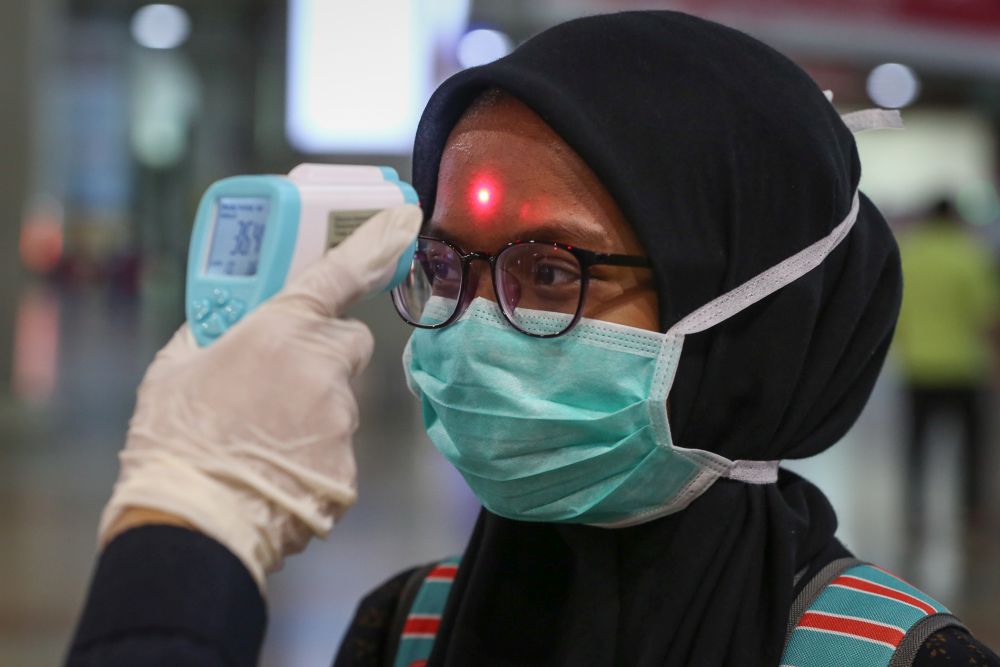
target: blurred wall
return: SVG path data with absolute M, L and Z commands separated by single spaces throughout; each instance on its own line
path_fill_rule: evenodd
M 30 164 L 30 150 L 29 139 L 32 135 L 29 125 L 30 109 L 32 102 L 32 71 L 34 62 L 29 53 L 34 23 L 32 18 L 39 10 L 39 2 L 15 2 L 5 3 L 3 21 L 0 21 L 0 89 L 4 99 L 0 106 L 0 396 L 8 391 L 11 384 L 13 340 L 20 272 L 17 250 L 20 222 L 28 186 L 28 171 Z

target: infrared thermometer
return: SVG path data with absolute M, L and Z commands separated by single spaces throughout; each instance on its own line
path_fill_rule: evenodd
M 392 168 L 372 166 L 300 164 L 287 175 L 246 175 L 227 178 L 211 184 L 199 203 L 190 243 L 186 284 L 186 316 L 198 344 L 205 347 L 335 246 L 380 210 L 407 203 L 417 204 L 416 192 Z M 407 276 L 417 241 L 399 258 L 394 276 L 385 290 L 389 291 Z

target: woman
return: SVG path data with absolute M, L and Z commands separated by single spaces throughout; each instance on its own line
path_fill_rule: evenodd
M 901 293 L 896 244 L 876 208 L 856 190 L 861 171 L 852 135 L 821 92 L 796 65 L 751 38 L 721 26 L 674 12 L 640 12 L 580 19 L 545 32 L 496 63 L 459 73 L 440 88 L 426 108 L 414 150 L 414 182 L 429 218 L 408 285 L 394 292 L 397 308 L 417 329 L 403 361 L 411 387 L 421 397 L 428 434 L 458 468 L 485 506 L 448 593 L 437 635 L 406 663 L 400 619 L 412 610 L 420 575 L 404 572 L 365 598 L 345 640 L 336 664 L 525 665 L 774 665 L 790 661 L 785 639 L 803 593 L 851 554 L 835 539 L 836 517 L 819 489 L 777 466 L 778 460 L 817 454 L 845 434 L 869 397 L 891 338 Z M 273 484 L 206 463 L 176 475 L 191 489 L 205 476 L 257 511 L 248 531 L 230 530 L 170 492 L 151 492 L 149 452 L 177 446 L 169 427 L 147 428 L 155 394 L 187 388 L 181 373 L 153 372 L 145 381 L 104 535 L 108 541 L 70 664 L 137 664 L 134 656 L 180 642 L 173 665 L 253 661 L 264 620 L 249 571 L 258 579 L 351 502 L 353 469 L 340 448 L 339 484 L 312 484 L 298 465 L 279 459 Z M 856 656 L 828 651 L 803 664 L 936 664 L 944 654 L 965 664 L 1000 664 L 952 618 L 912 589 L 910 599 L 944 622 L 912 644 L 903 637 Z M 215 355 L 236 355 L 302 307 L 316 316 L 338 312 L 344 295 L 328 296 L 317 278 L 292 288 L 222 339 Z M 165 598 L 154 624 L 129 622 L 113 589 L 116 581 L 148 606 L 155 591 Z M 210 604 L 176 584 L 197 579 L 195 560 L 224 597 Z M 136 553 L 184 553 L 159 564 L 161 575 L 134 574 Z M 360 364 L 345 337 L 333 356 L 343 376 Z M 185 528 L 140 527 L 149 523 L 193 525 L 227 547 Z M 190 353 L 171 343 L 178 359 Z

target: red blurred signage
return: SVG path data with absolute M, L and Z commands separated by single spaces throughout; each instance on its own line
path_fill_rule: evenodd
M 1000 3 L 996 0 L 901 0 L 900 14 L 923 22 L 936 23 L 943 23 L 980 30 L 1000 30 Z
M 751 11 L 758 15 L 771 13 L 788 15 L 817 14 L 836 17 L 840 19 L 873 20 L 882 22 L 918 24 L 925 27 L 952 31 L 956 29 L 980 32 L 1000 32 L 1000 0 L 683 0 L 671 4 L 699 14 L 710 14 L 716 10 Z

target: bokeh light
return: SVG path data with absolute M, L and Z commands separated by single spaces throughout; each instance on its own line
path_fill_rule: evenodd
M 136 11 L 131 22 L 131 32 L 136 42 L 145 47 L 153 49 L 169 49 L 176 48 L 185 42 L 189 36 L 191 24 L 189 16 L 185 10 L 175 5 L 165 4 L 151 4 L 143 7 Z
M 910 67 L 897 63 L 885 63 L 874 68 L 870 73 L 867 80 L 867 91 L 870 98 L 881 107 L 890 108 L 901 108 L 909 105 L 914 102 L 920 92 L 920 84 L 916 74 Z
M 474 29 L 465 34 L 459 42 L 457 50 L 457 58 L 459 63 L 463 68 L 467 68 L 489 63 L 506 55 L 512 50 L 512 41 L 507 35 L 499 31 L 491 29 Z
M 956 198 L 956 206 L 961 217 L 968 222 L 980 226 L 992 224 L 1000 220 L 1000 197 L 995 186 L 989 181 L 981 180 L 967 183 L 960 190 Z

